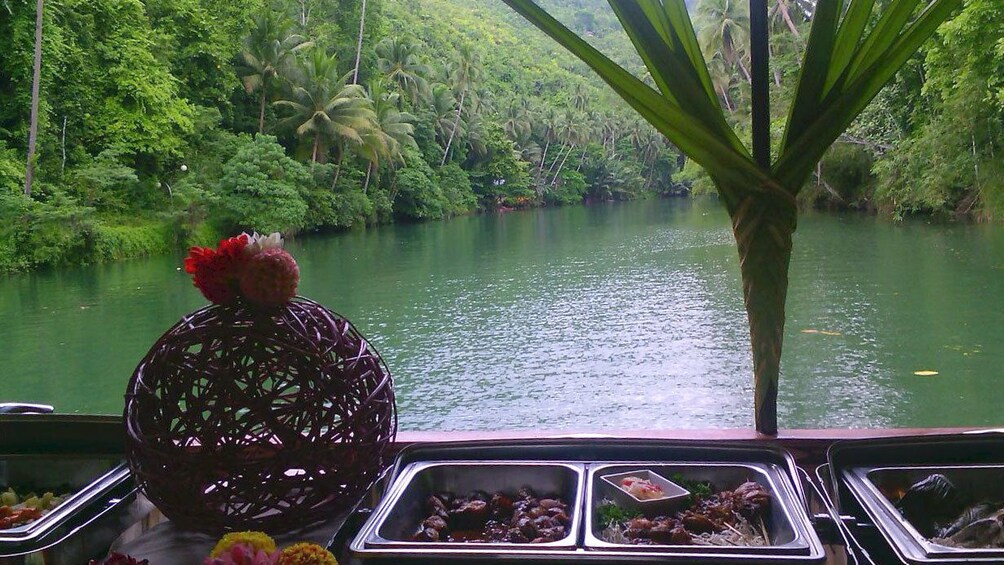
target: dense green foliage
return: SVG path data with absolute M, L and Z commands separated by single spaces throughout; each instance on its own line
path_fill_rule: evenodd
M 436 219 L 478 211 L 714 190 L 706 175 L 624 105 L 588 68 L 499 2 L 452 0 L 368 0 L 357 81 L 353 79 L 362 0 L 47 0 L 45 4 L 37 176 L 31 198 L 22 196 L 30 109 L 35 1 L 3 0 L 0 9 L 0 271 L 119 258 L 207 242 L 238 229 L 280 230 L 289 233 L 345 228 L 383 222 Z M 808 205 L 876 209 L 895 217 L 917 213 L 999 220 L 1004 216 L 1004 33 L 1002 0 L 967 0 L 961 15 L 945 25 L 824 158 L 800 199 Z M 691 7 L 715 90 L 741 138 L 748 138 L 750 95 L 747 3 L 697 0 Z M 775 143 L 779 143 L 813 10 L 811 0 L 783 0 L 771 5 L 772 96 Z M 541 5 L 621 65 L 652 83 L 605 0 L 541 0 Z
M 236 230 L 299 232 L 344 228 L 382 222 L 436 219 L 475 211 L 629 198 L 669 191 L 677 154 L 651 129 L 635 119 L 589 72 L 500 4 L 442 0 L 370 0 L 366 4 L 359 68 L 355 68 L 361 0 L 49 0 L 45 1 L 37 174 L 30 198 L 23 196 L 35 25 L 35 1 L 4 0 L 0 12 L 0 271 L 119 258 L 204 243 Z M 598 0 L 559 3 L 615 52 L 631 52 L 626 38 Z

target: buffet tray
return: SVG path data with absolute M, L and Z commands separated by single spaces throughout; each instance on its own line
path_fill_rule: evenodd
M 114 448 L 115 439 L 98 436 L 122 433 L 120 419 L 26 415 L 0 417 L 0 484 L 13 486 L 26 485 L 39 489 L 64 491 L 55 493 L 67 495 L 62 503 L 38 519 L 25 525 L 0 530 L 0 565 L 42 562 L 54 565 L 79 565 L 103 551 L 134 519 L 131 508 L 137 494 L 120 451 Z M 80 445 L 73 442 L 82 429 L 97 432 Z
M 698 555 L 709 554 L 720 554 L 807 555 L 810 549 L 807 532 L 795 516 L 804 510 L 799 503 L 794 507 L 786 502 L 799 499 L 783 478 L 781 470 L 775 464 L 761 463 L 715 463 L 711 462 L 659 464 L 639 462 L 635 463 L 599 464 L 589 466 L 587 491 L 590 495 L 585 512 L 585 531 L 584 548 L 608 551 L 627 551 L 663 554 L 670 546 L 676 552 Z M 709 481 L 719 488 L 733 489 L 746 481 L 756 482 L 767 488 L 781 504 L 771 504 L 771 513 L 766 522 L 768 532 L 772 545 L 759 547 L 699 546 L 695 545 L 683 546 L 618 544 L 605 542 L 599 537 L 594 512 L 602 500 L 609 497 L 613 487 L 599 480 L 601 475 L 638 467 L 640 464 L 665 477 L 680 474 L 693 481 Z
M 873 527 L 879 532 L 899 561 L 911 564 L 930 564 L 951 565 L 967 563 L 1004 563 L 1004 549 L 966 549 L 949 547 L 931 542 L 919 533 L 900 513 L 881 490 L 894 480 L 899 486 L 934 473 L 942 473 L 956 479 L 956 485 L 962 490 L 975 488 L 978 484 L 995 489 L 999 498 L 1004 480 L 1004 440 L 996 434 L 958 434 L 954 435 L 887 439 L 853 440 L 835 443 L 828 452 L 834 502 L 839 512 L 852 517 L 858 530 L 866 532 Z
M 349 545 L 353 558 L 362 562 L 433 563 L 447 560 L 477 563 L 542 561 L 568 563 L 604 562 L 719 563 L 822 563 L 825 559 L 823 548 L 810 523 L 794 460 L 788 452 L 778 447 L 709 442 L 590 438 L 579 439 L 466 442 L 416 445 L 405 448 L 398 456 L 389 476 L 389 486 L 380 503 Z M 595 470 L 611 465 L 656 468 L 661 465 L 718 473 L 725 472 L 764 481 L 770 486 L 779 510 L 778 518 L 788 525 L 777 527 L 777 533 L 786 540 L 779 546 L 756 548 L 725 548 L 690 546 L 648 546 L 640 551 L 636 546 L 604 545 L 595 538 L 590 542 L 592 495 L 590 489 L 581 487 L 575 502 L 571 535 L 575 544 L 521 544 L 517 546 L 476 548 L 466 544 L 411 544 L 392 546 L 381 542 L 379 533 L 397 500 L 404 496 L 410 476 L 424 465 L 474 464 L 484 467 L 511 465 L 515 462 L 535 466 L 555 465 L 578 470 L 591 477 Z

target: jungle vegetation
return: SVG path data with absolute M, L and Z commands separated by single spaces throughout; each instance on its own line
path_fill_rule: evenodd
M 632 111 L 585 66 L 498 1 L 447 0 L 0 0 L 0 272 L 108 260 L 210 243 L 237 229 L 305 233 L 397 221 L 422 221 L 481 211 L 712 191 L 710 179 Z M 914 214 L 996 220 L 1004 217 L 1004 166 L 999 145 L 1004 137 L 1004 1 L 967 0 L 960 16 L 944 25 L 826 155 L 800 196 L 805 206 L 855 207 L 898 217 Z M 733 127 L 748 138 L 749 102 L 748 6 L 740 0 L 698 0 L 690 6 L 716 91 Z M 811 0 L 776 0 L 771 11 L 772 93 L 778 144 L 814 8 Z M 605 0 L 543 0 L 540 5 L 643 80 L 651 80 Z M 35 73 L 35 39 L 40 39 L 40 63 Z

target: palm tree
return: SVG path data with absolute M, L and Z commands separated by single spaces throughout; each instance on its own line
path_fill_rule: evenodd
M 456 102 L 451 89 L 445 84 L 437 83 L 432 88 L 432 93 L 429 102 L 429 107 L 434 116 L 434 127 L 437 139 L 444 147 L 450 134 L 453 121 Z
M 698 23 L 700 27 L 698 38 L 706 60 L 712 60 L 716 54 L 720 55 L 729 70 L 738 66 L 746 80 L 750 81 L 750 74 L 742 62 L 748 51 L 750 22 L 748 15 L 749 0 L 701 0 L 696 6 Z
M 815 6 L 813 0 L 776 0 L 775 4 L 770 10 L 770 17 L 776 27 L 780 26 L 778 19 L 783 23 L 796 38 L 802 37 L 795 22 L 795 19 L 804 22 L 809 19 Z
M 358 146 L 359 153 L 368 161 L 367 173 L 363 193 L 367 192 L 373 173 L 379 171 L 381 160 L 385 158 L 390 165 L 403 162 L 403 148 L 407 146 L 418 147 L 414 137 L 414 128 L 415 116 L 399 110 L 399 93 L 387 93 L 382 83 L 374 80 L 370 85 L 369 95 L 374 105 L 375 127 L 363 133 L 363 143 Z
M 539 164 L 537 174 L 538 180 L 543 172 L 543 168 L 551 143 L 557 141 L 558 129 L 560 125 L 558 115 L 554 107 L 548 106 L 543 115 L 538 118 L 537 122 L 541 128 L 541 138 L 545 144 Z
M 291 110 L 292 114 L 284 119 L 280 124 L 294 126 L 297 134 L 303 138 L 312 137 L 313 145 L 311 156 L 312 162 L 324 161 L 325 155 L 324 147 L 327 142 L 363 144 L 363 134 L 374 128 L 375 115 L 372 103 L 361 86 L 348 83 L 352 73 L 338 76 L 336 57 L 329 56 L 320 49 L 315 49 L 305 57 L 301 57 L 297 66 L 290 74 L 291 91 L 287 99 L 276 101 L 275 106 Z
M 532 122 L 528 113 L 528 104 L 525 98 L 511 100 L 501 116 L 503 129 L 507 136 L 514 141 L 524 138 L 530 133 Z
M 240 55 L 242 65 L 241 78 L 245 90 L 250 94 L 260 90 L 260 102 L 258 132 L 263 134 L 265 109 L 269 94 L 274 87 L 276 81 L 287 68 L 297 52 L 312 45 L 301 36 L 289 33 L 290 23 L 285 17 L 272 12 L 268 12 L 256 19 L 255 27 L 244 41 L 244 48 Z
M 660 90 L 656 91 L 569 30 L 531 0 L 503 0 L 586 63 L 636 111 L 710 174 L 731 219 L 739 255 L 754 367 L 754 414 L 757 431 L 772 435 L 777 434 L 777 394 L 793 233 L 797 218 L 796 198 L 825 152 L 934 31 L 962 4 L 962 0 L 930 0 L 921 8 L 922 0 L 892 0 L 869 26 L 874 0 L 819 0 L 815 8 L 805 56 L 777 157 L 771 160 L 767 60 L 756 58 L 753 79 L 752 151 L 745 145 L 725 119 L 684 0 L 645 1 L 608 0 Z M 753 0 L 753 12 L 758 22 L 767 20 L 767 0 Z M 752 38 L 757 52 L 767 54 L 767 33 Z M 729 29 L 732 60 L 737 58 L 735 26 Z
M 553 187 L 556 183 L 568 157 L 576 146 L 585 142 L 587 138 L 587 130 L 582 117 L 573 113 L 572 110 L 567 110 L 562 125 L 560 136 L 568 147 L 549 184 Z
M 43 22 L 43 0 L 36 0 L 36 9 L 35 37 L 31 102 L 29 134 L 24 192 L 25 196 L 31 196 L 34 173 L 35 152 L 37 139 L 39 105 L 40 97 L 40 86 Z
M 734 113 L 735 107 L 729 93 L 734 75 L 728 67 L 722 57 L 716 53 L 714 57 L 708 61 L 708 67 L 711 82 L 716 93 L 720 95 L 721 99 L 729 113 Z
M 460 97 L 454 122 L 440 166 L 444 165 L 449 156 L 450 150 L 460 122 L 468 92 L 479 79 L 481 70 L 480 63 L 477 56 L 471 49 L 469 45 L 463 45 L 459 51 L 458 58 L 455 65 L 451 70 L 453 87 L 455 94 L 459 91 Z
M 431 74 L 431 70 L 428 66 L 421 63 L 417 53 L 417 45 L 394 38 L 384 38 L 376 47 L 378 69 L 384 77 L 396 85 L 401 92 L 407 94 L 413 106 L 417 105 L 420 98 L 429 94 L 429 85 L 425 77 Z

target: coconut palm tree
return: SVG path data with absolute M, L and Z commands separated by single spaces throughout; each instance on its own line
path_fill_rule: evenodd
M 264 133 L 265 108 L 268 98 L 278 80 L 294 59 L 297 52 L 311 46 L 312 42 L 299 35 L 289 33 L 291 24 L 287 18 L 274 12 L 268 12 L 256 19 L 254 29 L 244 41 L 243 50 L 240 54 L 241 68 L 239 72 L 246 91 L 251 94 L 258 90 L 260 94 L 258 133 Z
M 373 103 L 375 118 L 374 128 L 362 132 L 363 143 L 357 145 L 357 152 L 368 161 L 367 173 L 363 189 L 363 193 L 367 193 L 373 173 L 379 174 L 381 163 L 385 160 L 392 167 L 399 163 L 403 163 L 403 149 L 408 146 L 418 147 L 414 137 L 414 127 L 415 117 L 409 113 L 399 110 L 399 93 L 388 93 L 381 82 L 375 81 L 370 83 L 369 96 Z
M 542 115 L 538 117 L 537 122 L 540 128 L 540 137 L 545 144 L 539 163 L 537 175 L 538 180 L 543 172 L 543 167 L 549 150 L 552 143 L 557 141 L 558 130 L 560 126 L 559 119 L 557 112 L 553 106 L 548 106 Z
M 750 23 L 748 13 L 749 0 L 700 0 L 696 6 L 697 22 L 700 27 L 698 38 L 706 60 L 711 60 L 717 55 L 722 58 L 729 70 L 738 67 L 748 82 L 750 78 L 749 72 L 743 62 L 748 53 Z
M 528 103 L 525 98 L 513 99 L 503 112 L 501 117 L 503 129 L 507 136 L 514 141 L 526 137 L 531 131 L 532 120 L 529 115 L 528 108 Z
M 460 96 L 454 121 L 440 166 L 444 165 L 449 156 L 453 141 L 458 129 L 468 92 L 479 80 L 481 71 L 479 58 L 472 50 L 469 45 L 463 45 L 459 51 L 456 64 L 452 66 L 451 78 L 455 96 L 458 92 Z
M 562 125 L 560 136 L 567 148 L 555 172 L 550 183 L 551 187 L 555 185 L 566 162 L 568 157 L 577 146 L 584 143 L 587 139 L 588 131 L 582 116 L 575 114 L 569 108 L 566 112 Z
M 292 126 L 301 138 L 312 138 L 311 162 L 324 162 L 326 155 L 326 147 L 332 143 L 363 144 L 363 135 L 375 128 L 375 115 L 372 103 L 361 86 L 347 83 L 351 78 L 351 72 L 340 76 L 337 70 L 337 60 L 320 49 L 315 49 L 303 57 L 298 58 L 298 64 L 289 74 L 290 90 L 287 98 L 274 102 L 275 106 L 293 112 L 281 121 L 281 125 Z
M 417 105 L 421 97 L 427 96 L 430 92 L 427 78 L 432 72 L 428 66 L 421 63 L 417 53 L 418 45 L 394 38 L 384 38 L 376 47 L 378 70 L 403 93 L 407 95 L 413 107 Z
M 453 121 L 456 102 L 452 90 L 445 84 L 438 83 L 432 86 L 432 91 L 429 102 L 429 106 L 434 116 L 434 127 L 437 139 L 445 148 L 446 143 L 452 130 Z M 461 130 L 463 127 L 463 123 L 461 123 Z
M 752 149 L 746 147 L 725 119 L 684 0 L 608 0 L 659 89 L 650 87 L 576 35 L 531 0 L 503 0 L 511 7 L 584 61 L 637 112 L 709 173 L 731 218 L 738 249 L 752 349 L 754 373 L 754 412 L 757 431 L 772 435 L 777 433 L 777 395 L 792 239 L 797 217 L 796 197 L 826 151 L 933 32 L 962 4 L 962 0 L 929 0 L 921 9 L 921 0 L 890 0 L 882 12 L 873 16 L 874 0 L 819 0 L 812 15 L 812 29 L 777 157 L 771 158 L 769 87 L 766 57 L 753 59 Z M 753 0 L 751 13 L 758 24 L 767 22 L 767 0 Z M 751 37 L 756 53 L 767 55 L 767 33 Z M 729 31 L 732 60 L 737 59 L 739 23 Z

